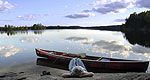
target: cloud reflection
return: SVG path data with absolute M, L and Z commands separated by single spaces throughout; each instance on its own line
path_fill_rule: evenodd
M 131 57 L 132 56 L 131 54 L 135 55 L 139 56 L 137 55 L 142 55 L 148 58 L 150 58 L 150 48 L 143 47 L 139 45 L 131 46 L 132 45 L 127 45 L 119 41 L 109 40 L 102 40 L 94 42 L 93 42 L 94 40 L 89 38 L 83 37 L 70 37 L 65 39 L 71 41 L 75 42 L 79 42 L 83 44 L 84 46 L 86 42 L 86 46 L 87 45 L 93 46 L 91 48 L 87 48 L 84 50 L 89 51 L 91 51 L 97 53 L 99 53 L 110 54 L 111 58 L 113 55 L 119 55 L 124 57 L 125 58 Z
M 111 54 L 111 56 L 114 54 L 119 54 L 125 57 L 125 58 L 129 57 L 131 53 L 138 55 L 144 55 L 146 57 L 150 58 L 150 49 L 148 48 L 143 47 L 138 45 L 136 46 L 128 46 L 118 41 L 104 40 L 100 40 L 102 41 L 99 41 L 92 43 L 93 48 L 92 49 L 93 52 L 106 53 Z
M 122 43 L 118 41 L 106 40 L 103 40 L 99 41 L 92 43 L 93 48 L 92 49 L 93 52 L 102 53 L 103 53 L 111 54 L 112 57 L 112 54 L 116 53 L 120 53 L 122 55 L 127 58 L 129 56 L 130 56 L 129 52 L 132 48 L 129 46 L 127 46 Z
M 84 37 L 70 37 L 65 39 L 67 40 L 75 42 L 78 42 L 86 44 L 86 43 L 90 43 L 94 40 L 93 39 Z
M 35 43 L 36 42 L 40 42 L 40 39 L 39 39 L 35 37 L 25 37 L 23 38 L 19 41 L 24 42 L 26 41 L 27 42 Z
M 150 53 L 150 49 L 145 47 L 139 46 L 133 46 L 132 49 L 133 52 L 138 53 L 144 53 L 142 54 L 146 53 Z
M 14 55 L 22 50 L 18 48 L 14 48 L 14 45 L 9 45 L 7 46 L 0 46 L 0 57 L 8 57 Z

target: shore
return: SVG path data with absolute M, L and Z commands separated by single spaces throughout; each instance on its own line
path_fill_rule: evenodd
M 65 78 L 61 77 L 61 74 L 68 72 L 69 71 L 55 68 L 47 67 L 36 65 L 36 63 L 34 62 L 28 62 L 30 63 L 21 64 L 9 67 L 4 67 L 0 68 L 0 80 L 76 80 L 80 79 L 81 80 L 150 80 L 150 73 L 95 73 L 93 77 L 77 78 Z M 42 75 L 43 70 L 44 71 L 49 72 L 51 73 L 48 75 Z

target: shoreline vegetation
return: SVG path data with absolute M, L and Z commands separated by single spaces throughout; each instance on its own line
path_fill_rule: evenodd
M 125 22 L 126 20 L 125 24 L 122 24 L 121 26 L 121 30 L 122 32 L 133 31 L 143 31 L 150 32 L 150 11 L 145 11 L 143 12 L 142 12 L 138 14 L 135 12 L 132 14 L 130 14 L 129 18 L 126 19 Z
M 0 27 L 0 31 L 22 31 L 35 30 L 39 30 L 54 29 L 86 29 L 101 30 L 107 30 L 116 31 L 120 31 L 120 26 L 122 25 L 118 25 L 104 26 L 95 26 L 89 27 L 75 26 L 58 26 L 60 25 L 54 26 L 45 26 L 41 24 L 33 24 L 35 25 L 28 27 L 30 26 L 20 26 L 6 25 L 4 27 Z

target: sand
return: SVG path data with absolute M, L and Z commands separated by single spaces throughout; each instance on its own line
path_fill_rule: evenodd
M 30 63 L 26 63 L 12 66 L 6 67 L 1 67 L 0 70 L 0 80 L 79 80 L 77 79 L 84 80 L 150 80 L 150 73 L 130 73 L 132 72 L 128 73 L 95 73 L 93 77 L 77 78 L 65 78 L 61 77 L 61 74 L 68 72 L 69 71 L 55 68 L 47 67 L 36 65 L 36 63 L 34 62 L 28 62 Z M 42 75 L 43 70 L 44 71 L 52 73 L 50 74 L 52 75 Z

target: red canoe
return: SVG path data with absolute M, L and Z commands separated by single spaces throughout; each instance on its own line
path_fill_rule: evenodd
M 145 72 L 147 70 L 149 63 L 149 61 L 132 60 L 118 59 L 112 58 L 100 57 L 92 56 L 84 55 L 83 53 L 79 54 L 66 53 L 62 52 L 53 51 L 40 49 L 36 49 L 36 52 L 37 56 L 48 58 L 48 59 L 53 61 L 56 62 L 63 63 L 65 66 L 65 64 L 68 65 L 71 59 L 76 57 L 81 58 L 81 59 L 87 68 L 92 69 L 96 69 L 97 72 Z

